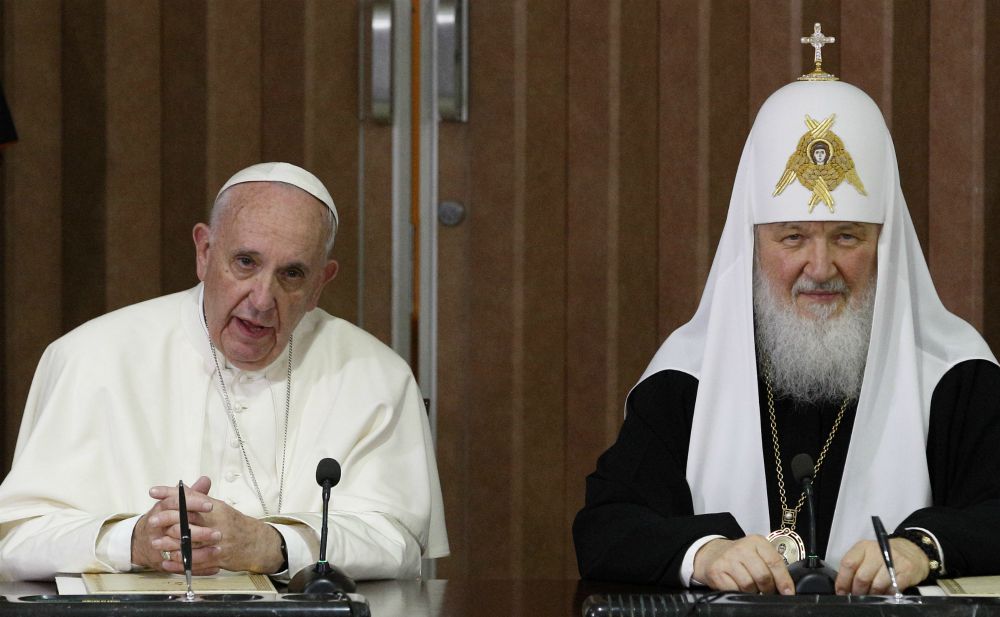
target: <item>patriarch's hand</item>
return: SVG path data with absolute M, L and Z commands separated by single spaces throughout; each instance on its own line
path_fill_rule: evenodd
M 891 581 L 880 548 L 875 540 L 864 540 L 856 543 L 842 558 L 835 584 L 836 594 L 865 595 L 869 594 L 884 595 L 891 593 Z M 900 591 L 922 582 L 929 575 L 929 558 L 915 543 L 903 538 L 890 538 L 890 549 Z
M 784 595 L 794 595 L 794 585 L 784 560 L 774 547 L 762 535 L 752 535 L 737 540 L 719 539 L 711 540 L 699 549 L 694 558 L 694 578 L 716 590 L 739 591 L 749 593 L 780 593 Z

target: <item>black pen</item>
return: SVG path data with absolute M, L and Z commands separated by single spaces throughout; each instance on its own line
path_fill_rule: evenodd
M 897 579 L 895 568 L 892 560 L 888 535 L 878 515 L 872 517 L 872 522 L 874 527 L 875 535 L 881 550 L 889 575 L 894 595 L 898 599 L 903 597 L 899 589 Z
M 192 578 L 192 548 L 191 535 L 189 525 L 184 486 L 183 481 L 179 481 L 178 486 L 179 515 L 180 521 L 180 538 L 182 562 L 184 567 L 187 586 L 186 599 L 193 600 L 194 596 Z

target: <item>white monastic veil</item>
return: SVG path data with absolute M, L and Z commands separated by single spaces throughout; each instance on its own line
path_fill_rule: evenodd
M 931 504 L 925 451 L 931 394 L 942 376 L 957 363 L 974 358 L 997 362 L 977 330 L 945 309 L 934 287 L 900 188 L 894 147 L 877 105 L 859 89 L 842 82 L 794 82 L 777 91 L 762 105 L 741 157 L 727 219 L 699 307 L 691 320 L 668 337 L 639 381 L 667 368 L 683 371 L 699 379 L 687 468 L 695 513 L 731 512 L 746 532 L 766 535 L 770 530 L 760 427 L 752 306 L 753 225 L 781 221 L 864 221 L 884 224 L 878 243 L 878 275 L 871 340 L 860 398 L 825 560 L 833 567 L 857 540 L 873 537 L 870 515 L 878 514 L 891 530 L 913 511 Z M 809 213 L 810 192 L 796 179 L 777 198 L 771 195 L 807 126 L 806 116 L 819 123 L 834 114 L 831 130 L 844 142 L 866 191 L 864 196 L 845 180 L 833 192 L 835 213 L 821 202 Z

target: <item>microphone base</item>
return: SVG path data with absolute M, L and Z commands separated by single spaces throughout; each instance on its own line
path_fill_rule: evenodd
M 789 566 L 789 572 L 795 584 L 796 594 L 812 594 L 831 595 L 835 593 L 835 586 L 836 572 L 821 560 L 816 560 L 812 568 L 807 558 L 794 563 Z
M 311 567 L 303 568 L 290 581 L 287 588 L 289 593 L 321 594 L 326 593 L 330 594 L 339 592 L 344 593 L 351 593 L 356 591 L 357 587 L 356 582 L 337 567 L 324 562 L 320 562 Z

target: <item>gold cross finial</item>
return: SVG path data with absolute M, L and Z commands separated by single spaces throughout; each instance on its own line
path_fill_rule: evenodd
M 838 80 L 835 76 L 822 70 L 822 46 L 836 42 L 835 37 L 827 36 L 822 33 L 820 23 L 815 23 L 813 32 L 811 36 L 801 37 L 801 43 L 814 46 L 814 57 L 815 67 L 812 72 L 798 78 L 799 80 L 820 81 L 825 81 Z

